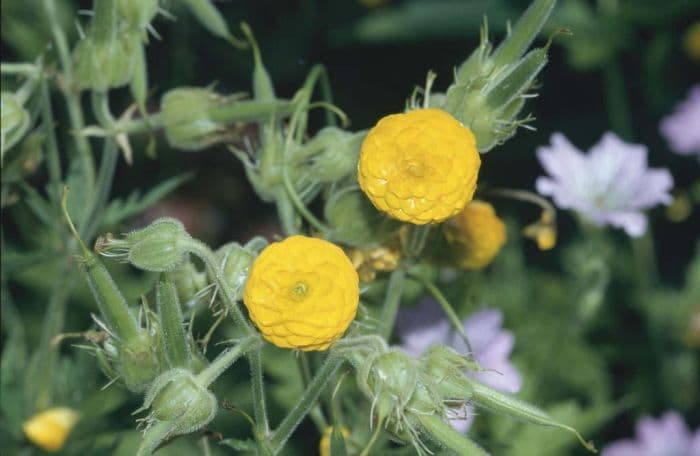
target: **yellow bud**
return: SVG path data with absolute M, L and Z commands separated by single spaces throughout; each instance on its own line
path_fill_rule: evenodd
M 551 213 L 544 211 L 537 222 L 527 226 L 523 230 L 523 235 L 528 238 L 532 239 L 536 242 L 539 249 L 544 251 L 552 249 L 556 245 L 557 237 L 556 228 L 554 224 L 554 219 Z
M 48 452 L 56 452 L 62 449 L 69 434 L 79 418 L 79 414 L 73 409 L 66 407 L 54 407 L 33 416 L 23 424 L 23 430 L 28 439 L 37 446 Z
M 325 429 L 319 445 L 319 450 L 320 456 L 330 456 L 331 434 L 332 436 L 333 428 L 334 427 L 330 426 Z M 341 426 L 341 433 L 346 440 L 350 434 L 347 428 Z
M 694 60 L 700 61 L 700 22 L 696 22 L 686 30 L 684 42 L 685 49 L 689 57 Z
M 444 232 L 449 244 L 456 247 L 453 252 L 453 258 L 459 266 L 465 269 L 480 269 L 491 263 L 506 241 L 506 231 L 504 222 L 497 216 L 493 207 L 489 203 L 475 200 L 470 203 L 459 213 L 447 221 L 444 226 Z

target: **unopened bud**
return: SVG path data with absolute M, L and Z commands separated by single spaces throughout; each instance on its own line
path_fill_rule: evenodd
M 365 132 L 353 133 L 334 127 L 325 127 L 315 137 L 303 146 L 300 153 L 311 158 L 311 163 L 309 170 L 317 182 L 326 183 L 335 182 L 356 171 L 360 147 L 365 136 Z
M 80 89 L 91 89 L 97 91 L 104 91 L 127 84 L 131 79 L 134 63 L 132 56 L 140 39 L 139 35 L 131 36 L 125 34 L 118 38 L 102 41 L 96 40 L 89 36 L 78 43 L 73 54 L 75 73 L 75 79 Z
M 363 193 L 356 186 L 333 192 L 326 202 L 324 210 L 325 216 L 332 229 L 331 236 L 333 240 L 356 247 L 363 247 L 375 245 L 384 242 L 398 231 L 400 223 L 395 220 L 384 215 L 375 209 Z
M 209 111 L 220 104 L 223 97 L 208 89 L 189 87 L 173 89 L 164 95 L 161 102 L 161 110 L 166 138 L 169 144 L 176 148 L 193 151 L 204 148 L 219 141 L 222 137 L 225 125 L 210 118 Z
M 435 345 L 423 354 L 419 362 L 422 370 L 425 374 L 433 380 L 436 386 L 436 391 L 446 400 L 463 402 L 470 398 L 472 393 L 471 383 L 465 378 L 465 370 L 473 367 L 474 363 L 469 361 L 461 355 L 448 347 L 440 345 Z
M 140 30 L 146 28 L 158 12 L 158 0 L 117 0 L 117 14 L 127 23 L 130 28 Z
M 99 251 L 102 255 L 115 257 L 128 262 L 138 268 L 149 271 L 162 272 L 174 270 L 180 267 L 187 260 L 188 250 L 188 243 L 191 238 L 180 221 L 172 218 L 162 218 L 153 222 L 145 228 L 128 234 L 123 240 L 114 239 L 98 240 Z

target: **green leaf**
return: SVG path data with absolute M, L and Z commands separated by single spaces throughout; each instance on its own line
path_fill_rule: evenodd
M 101 222 L 101 229 L 115 226 L 132 216 L 137 214 L 162 199 L 192 177 L 192 174 L 188 173 L 167 179 L 153 188 L 141 198 L 138 191 L 134 191 L 125 199 L 115 199 L 105 208 Z

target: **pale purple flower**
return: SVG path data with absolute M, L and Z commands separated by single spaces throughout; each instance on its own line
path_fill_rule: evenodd
M 667 411 L 659 420 L 649 417 L 644 417 L 636 424 L 636 439 L 630 439 L 614 442 L 603 449 L 601 456 L 700 456 L 700 428 L 692 434 L 681 417 L 676 411 Z
M 522 383 L 521 375 L 509 359 L 514 343 L 514 335 L 509 331 L 502 329 L 503 314 L 497 309 L 484 309 L 474 313 L 462 321 L 463 327 L 473 350 L 472 357 L 487 371 L 481 372 L 466 372 L 469 376 L 490 387 L 508 393 L 514 393 L 520 390 Z M 432 345 L 441 344 L 448 346 L 463 354 L 468 354 L 466 344 L 454 329 L 442 310 L 432 298 L 424 298 L 415 308 L 401 309 L 397 321 L 401 345 L 405 351 L 414 357 L 418 357 Z M 454 428 L 462 432 L 467 430 L 473 418 L 472 410 L 468 408 L 465 413 L 456 413 L 451 422 Z
M 572 145 L 562 133 L 556 133 L 551 136 L 551 145 L 538 148 L 536 155 L 549 176 L 538 177 L 535 188 L 542 195 L 551 196 L 558 207 L 564 209 L 572 209 L 599 226 L 609 225 L 624 229 L 629 236 L 638 237 L 646 231 L 647 219 L 642 211 L 661 203 L 666 204 L 671 202 L 670 190 L 673 186 L 673 180 L 669 170 L 661 168 L 648 168 L 647 163 L 647 148 L 643 145 L 626 143 L 609 131 L 586 155 Z
M 688 96 L 684 101 L 677 105 L 675 111 L 661 120 L 660 131 L 669 144 L 671 150 L 680 154 L 687 155 L 696 155 L 700 160 L 700 84 L 691 87 Z

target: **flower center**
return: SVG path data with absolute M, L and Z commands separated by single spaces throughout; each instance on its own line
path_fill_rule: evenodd
M 306 296 L 308 291 L 308 287 L 306 283 L 302 282 L 296 282 L 289 290 L 289 295 L 292 300 L 296 302 L 302 301 Z
M 422 160 L 408 159 L 403 162 L 403 168 L 405 173 L 412 177 L 416 178 L 420 178 L 424 177 L 428 174 L 429 170 L 425 165 Z

